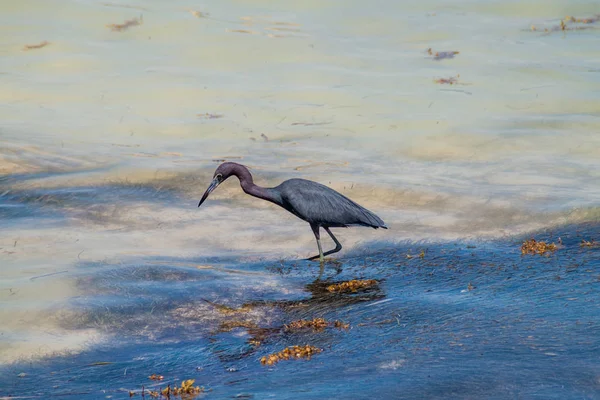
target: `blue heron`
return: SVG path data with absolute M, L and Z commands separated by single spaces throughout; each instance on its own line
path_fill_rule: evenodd
M 319 258 L 322 263 L 325 256 L 338 252 L 342 249 L 342 245 L 332 233 L 329 228 L 334 228 L 354 226 L 362 226 L 387 229 L 385 223 L 376 215 L 333 189 L 313 181 L 302 179 L 290 179 L 273 188 L 266 188 L 255 185 L 251 174 L 245 166 L 232 162 L 224 162 L 216 170 L 211 183 L 202 197 L 198 205 L 199 208 L 210 194 L 220 184 L 233 175 L 237 177 L 244 192 L 252 196 L 277 204 L 301 219 L 309 223 L 316 238 L 319 254 L 307 259 L 312 260 Z M 320 228 L 324 229 L 335 243 L 336 247 L 323 253 L 320 238 Z

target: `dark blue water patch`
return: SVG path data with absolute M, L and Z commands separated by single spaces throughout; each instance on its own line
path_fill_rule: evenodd
M 123 261 L 121 265 L 81 264 L 79 286 L 87 296 L 72 300 L 77 311 L 62 322 L 65 328 L 96 328 L 109 338 L 109 343 L 93 347 L 78 355 L 50 357 L 30 363 L 16 363 L 0 370 L 0 395 L 62 396 L 66 398 L 129 398 L 128 390 L 162 386 L 191 378 L 208 390 L 205 397 L 310 399 L 317 398 L 550 398 L 561 399 L 600 398 L 600 308 L 597 300 L 600 288 L 600 247 L 581 247 L 581 240 L 600 240 L 600 223 L 561 227 L 533 235 L 538 239 L 559 243 L 558 250 L 542 255 L 521 255 L 520 245 L 526 237 L 480 242 L 409 243 L 358 249 L 336 263 L 327 263 L 321 276 L 318 263 L 291 260 L 250 263 L 213 259 L 208 267 L 206 259 L 149 258 Z M 308 343 L 324 350 L 309 360 L 282 361 L 272 366 L 261 365 L 260 358 L 289 346 Z M 349 330 L 331 327 L 318 331 L 288 332 L 283 326 L 297 319 L 318 317 L 349 323 Z M 353 293 L 329 292 L 328 285 L 357 278 L 376 280 L 376 284 Z M 147 377 L 155 372 L 166 378 L 157 384 Z

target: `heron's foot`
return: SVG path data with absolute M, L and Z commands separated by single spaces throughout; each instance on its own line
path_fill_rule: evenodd
M 333 264 L 337 266 L 340 265 L 342 265 L 342 262 L 335 258 L 324 258 L 321 260 L 319 255 L 318 255 L 311 257 L 304 260 L 311 261 L 317 261 L 315 260 L 319 259 L 320 263 L 325 264 Z
M 321 258 L 321 262 L 324 262 L 326 259 L 323 257 L 339 252 L 342 248 L 342 246 L 340 245 L 335 248 L 326 252 L 324 252 L 322 256 L 320 254 L 306 259 L 307 260 L 314 260 L 318 258 Z M 334 260 L 336 259 L 331 259 Z

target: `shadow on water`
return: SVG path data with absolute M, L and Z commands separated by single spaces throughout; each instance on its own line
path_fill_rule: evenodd
M 554 232 L 539 232 L 535 238 L 560 243 L 556 252 L 539 255 L 521 255 L 520 246 L 524 238 L 479 242 L 405 243 L 355 251 L 341 261 L 327 264 L 320 280 L 318 264 L 304 261 L 240 263 L 233 259 L 188 259 L 154 258 L 123 260 L 120 265 L 80 264 L 77 284 L 85 296 L 73 299 L 73 311 L 58 314 L 63 326 L 70 329 L 95 329 L 105 334 L 108 340 L 79 354 L 63 355 L 4 367 L 0 374 L 0 395 L 78 398 L 129 398 L 128 390 L 157 387 L 191 378 L 208 389 L 206 397 L 225 398 L 453 398 L 595 398 L 600 392 L 600 315 L 598 296 L 600 285 L 600 246 L 581 246 L 581 240 L 600 240 L 599 223 L 557 228 Z M 262 366 L 259 358 L 288 346 L 308 344 L 324 349 L 308 361 L 282 361 L 273 366 Z M 319 317 L 349 323 L 349 330 L 331 328 L 290 332 L 284 326 L 295 320 Z M 377 283 L 355 292 L 331 292 L 328 285 L 354 279 L 373 279 Z M 149 381 L 148 376 L 155 373 L 166 377 L 162 382 Z

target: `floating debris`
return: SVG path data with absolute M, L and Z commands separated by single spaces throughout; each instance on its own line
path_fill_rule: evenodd
M 434 60 L 438 60 L 447 59 L 445 58 L 451 59 L 453 58 L 461 52 L 457 51 L 445 51 L 435 52 L 431 49 L 433 48 L 427 48 L 427 53 L 432 56 Z
M 337 320 L 333 323 L 335 328 L 342 330 L 348 330 L 350 326 L 350 324 L 348 323 L 344 323 L 341 321 Z
M 371 279 L 369 280 L 353 280 L 339 283 L 330 285 L 326 288 L 328 292 L 334 293 L 351 292 L 355 292 L 360 289 L 364 289 L 372 287 L 378 283 L 376 280 Z
M 151 380 L 158 381 L 162 381 L 164 378 L 164 376 L 155 374 L 153 374 L 148 377 Z
M 123 31 L 131 27 L 141 25 L 143 22 L 143 16 L 140 16 L 140 18 L 134 18 L 130 20 L 128 20 L 121 24 L 111 24 L 105 26 L 109 28 L 113 31 Z
M 598 29 L 598 27 L 590 26 L 569 26 L 571 25 L 580 24 L 589 25 L 594 24 L 600 20 L 600 14 L 596 14 L 594 17 L 584 18 L 578 18 L 571 16 L 567 16 L 563 19 L 561 19 L 559 24 L 551 26 L 552 27 L 539 28 L 534 25 L 530 25 L 530 31 L 535 32 L 539 31 L 545 34 L 549 34 L 553 32 L 562 31 L 562 32 L 571 31 L 593 29 Z
M 556 251 L 557 247 L 554 243 L 549 244 L 543 241 L 539 242 L 532 238 L 526 241 L 522 244 L 521 249 L 522 254 L 537 254 L 542 255 L 548 252 L 552 252 Z
M 177 387 L 171 388 L 169 384 L 166 389 L 162 389 L 161 394 L 163 396 L 170 398 L 170 396 L 179 396 L 183 397 L 186 395 L 196 395 L 200 394 L 204 392 L 204 388 L 198 386 L 194 387 L 195 379 L 190 379 L 181 382 L 181 387 Z M 189 396 L 185 396 L 187 398 Z
M 26 51 L 35 49 L 39 49 L 47 46 L 50 45 L 50 42 L 46 41 L 44 41 L 38 44 L 29 45 L 25 45 L 23 48 L 23 51 Z
M 170 383 L 166 388 L 156 391 L 152 390 L 147 390 L 143 385 L 141 391 L 137 392 L 145 399 L 146 394 L 153 398 L 169 399 L 173 396 L 179 396 L 183 399 L 190 399 L 194 398 L 205 391 L 204 387 L 194 386 L 195 380 L 193 379 L 189 379 L 181 382 L 181 386 L 171 387 Z M 136 391 L 128 391 L 130 397 L 137 395 Z
M 197 114 L 198 117 L 206 119 L 216 119 L 223 118 L 224 116 L 223 114 L 207 113 L 200 113 L 202 114 Z
M 259 347 L 262 343 L 262 341 L 258 339 L 254 338 L 251 338 L 247 340 L 247 343 L 255 347 Z
M 315 318 L 311 320 L 299 320 L 291 322 L 291 323 L 283 326 L 286 331 L 291 331 L 300 330 L 304 329 L 311 328 L 316 331 L 321 331 L 325 329 L 329 324 L 324 318 Z
M 461 75 L 457 75 L 456 77 L 443 78 L 435 79 L 434 82 L 440 84 L 447 84 L 451 85 L 458 84 L 458 80 L 460 76 Z
M 304 346 L 296 346 L 287 347 L 280 352 L 271 354 L 267 356 L 263 356 L 260 361 L 264 365 L 272 365 L 282 360 L 297 359 L 303 358 L 309 360 L 310 360 L 313 355 L 322 352 L 322 349 L 312 346 L 308 344 Z
M 409 254 L 406 254 L 406 258 L 409 259 L 415 258 L 417 257 L 423 259 L 425 256 L 425 252 L 423 249 L 420 254 L 417 256 Z
M 598 14 L 593 17 L 587 18 L 578 18 L 571 16 L 566 16 L 564 20 L 570 22 L 576 23 L 591 24 L 600 21 L 600 14 Z
M 311 320 L 300 320 L 294 321 L 289 324 L 284 325 L 284 330 L 290 332 L 302 330 L 307 329 L 312 329 L 317 332 L 322 331 L 326 328 L 332 326 L 339 329 L 348 329 L 350 325 L 341 321 L 337 320 L 330 322 L 323 318 L 315 318 Z
M 459 54 L 459 51 L 447 51 L 445 52 L 436 52 L 434 58 L 435 60 L 439 60 L 447 58 L 453 59 L 455 55 Z

